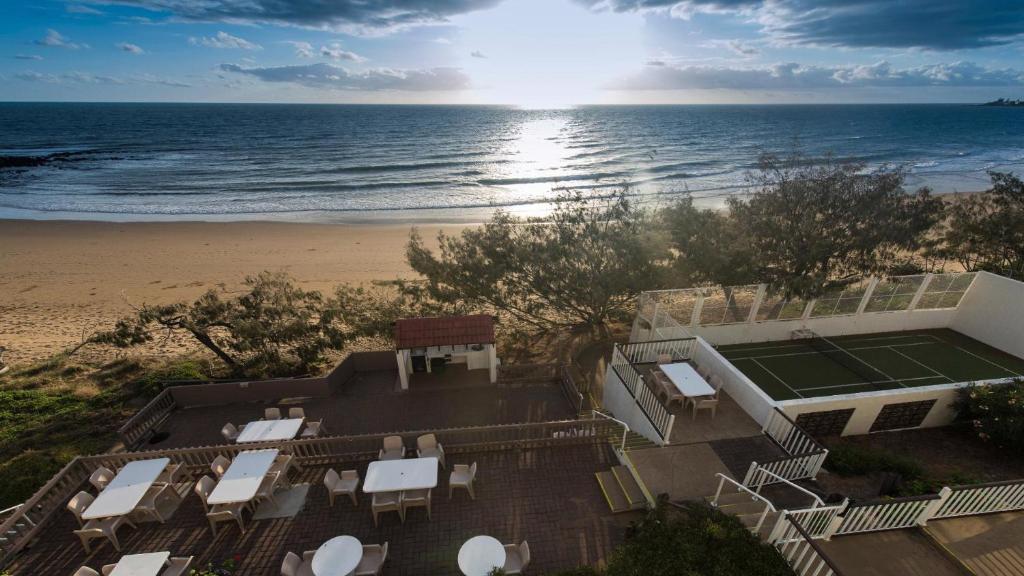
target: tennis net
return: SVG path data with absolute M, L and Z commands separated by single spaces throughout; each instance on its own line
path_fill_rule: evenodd
M 887 375 L 833 342 L 827 338 L 808 329 L 806 343 L 820 353 L 863 379 L 869 384 L 894 381 Z

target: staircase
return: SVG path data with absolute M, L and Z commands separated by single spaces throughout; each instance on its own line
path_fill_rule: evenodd
M 627 451 L 657 447 L 657 444 L 656 444 L 642 435 L 629 430 L 626 436 L 625 445 L 625 450 Z M 621 437 L 610 438 L 611 445 L 616 449 L 620 448 L 622 441 Z
M 20 535 L 27 532 L 35 527 L 35 523 L 27 514 L 22 516 L 19 520 L 12 525 L 2 534 L 0 534 L 0 550 L 6 551 Z M 18 505 L 7 509 L 0 512 L 0 524 L 4 523 L 20 509 L 22 505 Z
M 625 466 L 619 465 L 609 470 L 596 473 L 595 475 L 603 493 L 613 513 L 622 513 L 645 508 L 646 502 L 643 492 L 631 473 Z
M 781 514 L 768 502 L 756 499 L 746 492 L 739 491 L 735 492 L 729 491 L 724 491 L 718 497 L 716 506 L 714 496 L 706 496 L 705 501 L 722 512 L 736 517 L 754 534 L 758 536 L 762 541 L 766 541 Z

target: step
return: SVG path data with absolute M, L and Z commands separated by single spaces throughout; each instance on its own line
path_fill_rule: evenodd
M 740 516 L 748 514 L 760 514 L 768 506 L 765 502 L 757 500 L 748 500 L 745 502 L 741 502 L 725 505 L 719 505 L 718 508 L 721 512 L 736 516 Z
M 747 503 L 755 500 L 750 494 L 740 491 L 723 491 L 718 497 L 717 503 L 712 504 L 721 507 L 737 504 Z M 709 496 L 704 498 L 708 503 L 712 503 L 714 500 L 714 496 Z
M 634 477 L 626 467 L 621 465 L 612 468 L 612 472 L 632 508 L 644 507 L 646 499 L 641 488 Z
M 637 508 L 630 504 L 628 499 L 614 474 L 611 470 L 607 470 L 595 474 L 595 475 L 612 513 L 619 513 L 628 512 Z
M 766 531 L 770 532 L 776 521 L 780 513 L 776 512 L 769 512 L 765 517 L 764 521 L 761 527 L 761 531 L 757 534 L 763 539 L 767 537 Z M 753 532 L 754 528 L 761 519 L 762 513 L 752 513 L 737 516 L 741 523 Z

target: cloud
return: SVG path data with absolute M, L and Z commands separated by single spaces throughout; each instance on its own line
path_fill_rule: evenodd
M 80 4 L 68 4 L 65 6 L 66 12 L 74 14 L 97 15 L 101 15 L 104 13 L 92 7 Z
M 322 46 L 320 49 L 321 56 L 330 58 L 336 61 L 340 61 L 344 60 L 348 61 L 359 62 L 365 61 L 366 59 L 352 52 L 344 50 L 339 43 L 333 43 L 326 46 Z
M 124 42 L 116 44 L 116 47 L 120 50 L 134 54 L 143 54 L 144 50 L 137 45 L 129 43 Z
M 969 62 L 958 62 L 897 69 L 885 61 L 869 65 L 819 66 L 786 63 L 757 67 L 702 66 L 670 66 L 663 64 L 646 67 L 639 73 L 613 84 L 610 88 L 620 90 L 676 90 L 696 89 L 783 90 L 852 87 L 997 86 L 1024 86 L 1024 72 L 1019 70 L 989 68 Z
M 278 83 L 292 83 L 314 88 L 341 90 L 383 91 L 387 90 L 400 91 L 447 91 L 463 89 L 469 87 L 469 78 L 458 68 L 439 68 L 416 70 L 374 69 L 358 72 L 354 72 L 330 64 L 319 63 L 307 65 L 253 68 L 246 68 L 233 64 L 221 64 L 222 71 L 254 77 L 265 82 Z
M 54 29 L 48 29 L 45 36 L 41 39 L 34 41 L 36 45 L 48 47 L 56 47 L 75 50 L 90 47 L 86 44 L 72 42 Z
M 1007 44 L 1024 38 L 1024 11 L 1017 0 L 851 0 L 575 0 L 594 10 L 635 11 L 662 11 L 681 18 L 686 18 L 695 13 L 738 13 L 760 24 L 766 34 L 779 41 L 796 44 L 842 47 L 922 48 L 936 50 L 968 49 Z
M 474 58 L 485 59 L 488 57 L 482 52 L 478 50 L 477 50 L 470 53 L 470 56 Z
M 454 43 L 451 39 L 444 37 L 438 37 L 433 40 L 433 42 L 438 44 L 445 45 L 450 45 Z
M 158 12 L 171 13 L 180 18 L 192 21 L 289 25 L 321 29 L 343 29 L 356 33 L 375 34 L 413 26 L 446 22 L 450 17 L 499 5 L 500 0 L 292 0 L 88 0 L 95 3 L 108 2 L 139 7 Z
M 285 41 L 285 43 L 292 46 L 295 50 L 295 55 L 300 58 L 313 58 L 315 54 L 314 47 L 309 42 L 299 41 Z
M 58 84 L 74 84 L 117 85 L 140 84 L 152 84 L 173 87 L 191 87 L 191 85 L 171 79 L 146 74 L 121 77 L 94 74 L 85 72 L 75 71 L 58 74 L 41 73 L 30 71 L 17 74 L 13 77 L 22 81 Z
M 193 45 L 222 49 L 230 49 L 259 50 L 263 48 L 260 45 L 222 31 L 220 31 L 213 37 L 189 37 L 189 43 Z
M 729 40 L 725 42 L 725 47 L 738 55 L 746 57 L 751 57 L 760 54 L 760 50 L 756 47 L 746 43 L 736 40 Z
M 23 60 L 33 60 L 40 61 L 44 59 L 41 55 L 27 54 L 17 54 L 13 57 L 16 59 Z

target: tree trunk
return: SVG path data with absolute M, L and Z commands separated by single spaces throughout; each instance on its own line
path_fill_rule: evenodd
M 209 335 L 190 326 L 185 326 L 186 329 L 201 343 L 214 353 L 230 368 L 233 373 L 240 373 L 240 367 L 237 361 L 225 352 L 222 348 L 217 345 Z

